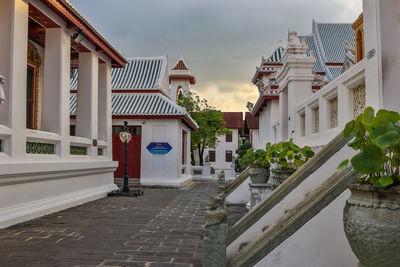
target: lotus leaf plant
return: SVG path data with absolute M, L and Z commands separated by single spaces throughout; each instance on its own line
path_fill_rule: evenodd
M 357 181 L 363 183 L 369 183 L 379 187 L 387 187 L 391 185 L 396 185 L 400 184 L 400 126 L 397 125 L 400 119 L 399 113 L 382 109 L 375 114 L 375 110 L 371 107 L 367 107 L 356 119 L 347 123 L 343 132 L 345 138 L 351 138 L 354 134 L 354 139 L 348 145 L 359 152 L 350 159 L 346 159 L 339 164 L 338 169 L 344 169 L 350 162 L 355 171 L 362 175 Z
M 239 159 L 239 163 L 245 166 L 255 167 L 268 168 L 270 165 L 268 161 L 266 159 L 266 153 L 263 149 L 259 149 L 255 150 L 251 148 L 247 150 L 246 154 L 245 154 Z
M 266 145 L 266 159 L 270 164 L 274 164 L 277 169 L 285 170 L 291 173 L 295 172 L 299 167 L 309 160 L 309 158 L 313 157 L 314 153 L 308 145 L 302 148 L 297 145 L 293 143 L 292 137 L 289 141 L 274 144 L 268 143 Z

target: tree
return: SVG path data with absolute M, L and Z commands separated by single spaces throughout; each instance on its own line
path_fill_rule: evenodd
M 189 92 L 188 96 L 182 98 L 184 99 L 178 101 L 178 104 L 184 107 L 192 118 L 198 125 L 199 129 L 191 133 L 191 160 L 193 165 L 195 164 L 193 151 L 197 149 L 201 167 L 203 164 L 204 148 L 215 148 L 219 142 L 219 137 L 231 133 L 229 129 L 225 128 L 225 123 L 222 112 L 209 105 L 206 99 L 202 99 L 194 93 Z
M 246 154 L 247 150 L 252 148 L 252 144 L 248 142 L 241 144 L 237 150 L 236 151 L 237 155 L 238 155 L 236 159 L 235 160 L 235 171 L 239 173 L 241 173 L 247 166 L 240 164 L 239 159 L 243 157 Z

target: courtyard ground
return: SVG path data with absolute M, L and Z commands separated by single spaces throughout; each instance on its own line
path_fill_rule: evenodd
M 144 195 L 136 198 L 130 197 L 108 197 L 10 227 L 6 229 L 0 230 L 0 266 L 130 266 L 201 266 L 202 250 L 201 230 L 210 195 L 216 193 L 216 182 L 194 182 L 179 189 L 144 189 Z M 228 219 L 231 225 L 244 214 L 244 210 L 234 206 L 233 210 L 234 217 Z

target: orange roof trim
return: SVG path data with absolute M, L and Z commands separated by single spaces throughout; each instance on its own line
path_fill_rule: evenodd
M 81 29 L 85 34 L 85 38 L 89 41 L 96 46 L 96 50 L 105 53 L 112 61 L 113 67 L 125 67 L 127 61 L 101 34 L 81 15 L 79 13 L 67 0 L 41 0 L 45 5 L 67 22 L 67 27 L 70 29 Z

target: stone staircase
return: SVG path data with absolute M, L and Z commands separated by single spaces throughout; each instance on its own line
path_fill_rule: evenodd
M 276 189 L 272 193 L 269 198 L 264 200 L 229 229 L 226 239 L 226 266 L 317 266 L 356 266 L 357 261 L 345 239 L 342 223 L 342 215 L 344 204 L 350 194 L 346 188 L 357 176 L 351 168 L 340 171 L 336 171 L 336 166 L 344 159 L 352 156 L 355 152 L 346 146 L 349 139 L 345 139 L 341 133 L 325 146 L 311 159 Z M 248 170 L 240 175 L 234 182 L 225 188 L 225 198 L 228 198 L 238 190 L 248 180 Z M 209 264 L 203 263 L 203 266 L 213 266 Z
M 228 266 L 253 266 L 264 259 L 270 253 L 280 245 L 314 217 L 345 191 L 349 184 L 356 179 L 357 175 L 351 168 L 337 172 L 309 194 L 292 209 L 286 211 L 283 216 L 270 226 L 265 226 L 260 234 L 253 240 L 242 247 L 229 261 Z M 260 266 L 271 266 L 264 264 Z

